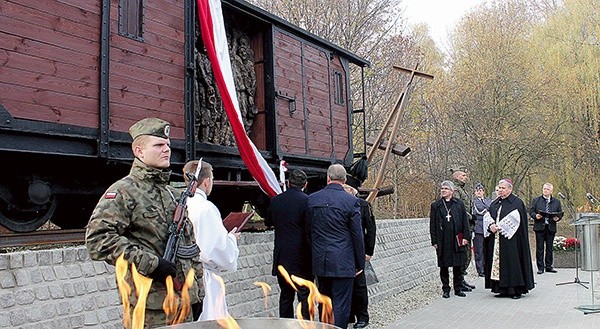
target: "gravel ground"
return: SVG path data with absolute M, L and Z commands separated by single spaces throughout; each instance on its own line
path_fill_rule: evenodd
M 441 282 L 438 280 L 431 282 L 422 284 L 412 289 L 374 303 L 370 303 L 369 308 L 370 322 L 367 328 L 370 329 L 384 328 L 397 322 L 410 313 L 428 305 L 434 300 L 441 298 Z M 476 280 L 476 276 L 472 276 L 469 274 L 467 278 L 468 283 Z M 483 289 L 483 287 L 477 287 L 477 289 Z M 474 270 L 469 271 L 474 273 Z

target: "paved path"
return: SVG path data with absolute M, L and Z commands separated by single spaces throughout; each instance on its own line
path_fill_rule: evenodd
M 410 328 L 436 329 L 443 328 L 464 329 L 473 328 L 481 329 L 512 328 L 600 328 L 600 313 L 590 313 L 586 315 L 575 307 L 589 305 L 600 310 L 600 281 L 597 273 L 594 277 L 594 299 L 590 291 L 575 283 L 575 269 L 557 269 L 559 273 L 545 273 L 541 275 L 534 274 L 536 284 L 535 288 L 518 300 L 513 300 L 509 298 L 496 298 L 489 290 L 483 289 L 483 277 L 473 282 L 478 287 L 473 292 L 467 293 L 467 297 L 456 297 L 451 291 L 451 296 L 448 300 L 441 297 L 441 283 L 440 287 L 440 297 L 429 305 L 410 314 L 387 328 L 391 329 Z M 590 281 L 590 272 L 579 271 L 580 281 Z M 568 284 L 556 285 L 567 281 Z M 462 313 L 468 310 L 468 314 Z

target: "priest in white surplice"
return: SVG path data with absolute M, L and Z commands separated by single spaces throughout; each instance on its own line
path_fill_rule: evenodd
M 534 288 L 534 284 L 527 226 L 527 211 L 522 200 L 512 193 L 513 185 L 511 180 L 507 178 L 499 181 L 497 190 L 498 196 L 489 207 L 489 212 L 483 217 L 484 239 L 484 248 L 485 288 L 489 289 L 499 297 L 510 297 L 518 300 L 522 295 L 527 293 Z
M 200 249 L 200 257 L 203 267 L 203 277 L 205 294 L 203 301 L 203 308 L 199 320 L 212 320 L 226 318 L 228 314 L 224 291 L 221 285 L 221 279 L 217 274 L 229 271 L 236 271 L 239 252 L 237 244 L 240 234 L 236 232 L 237 227 L 228 233 L 222 223 L 222 218 L 218 209 L 212 202 L 207 200 L 207 196 L 211 193 L 213 185 L 213 176 L 212 167 L 209 163 L 202 161 L 198 175 L 198 186 L 194 196 L 187 200 L 188 217 L 193 224 L 197 243 Z M 188 184 L 186 173 L 196 174 L 198 164 L 198 160 L 187 162 L 183 170 Z

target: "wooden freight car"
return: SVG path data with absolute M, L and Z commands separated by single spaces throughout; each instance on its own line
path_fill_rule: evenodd
M 5 0 L 0 3 L 0 154 L 4 171 L 0 178 L 0 224 L 12 232 L 34 231 L 50 219 L 61 228 L 79 228 L 85 225 L 95 203 L 110 183 L 127 174 L 132 158 L 128 126 L 144 117 L 160 117 L 172 123 L 172 168 L 177 173 L 186 160 L 202 157 L 214 165 L 216 185 L 211 199 L 225 212 L 239 209 L 246 200 L 262 210 L 269 202 L 247 171 L 231 138 L 230 130 L 215 88 L 199 34 L 194 0 L 112 0 L 90 1 L 66 0 Z M 237 0 L 222 0 L 223 9 L 244 121 L 251 139 L 275 171 L 283 158 L 293 167 L 307 171 L 316 184 L 323 183 L 327 165 L 336 162 L 349 166 L 353 158 L 352 108 L 350 98 L 350 64 L 360 69 L 368 65 L 367 61 L 246 2 Z

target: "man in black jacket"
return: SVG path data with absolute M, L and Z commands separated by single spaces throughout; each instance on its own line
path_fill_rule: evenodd
M 265 226 L 274 226 L 275 231 L 272 275 L 276 276 L 280 287 L 279 314 L 281 318 L 294 318 L 293 304 L 295 297 L 295 291 L 279 272 L 277 268 L 280 264 L 291 275 L 297 276 L 313 282 L 311 251 L 307 217 L 307 205 L 308 195 L 303 192 L 307 184 L 307 175 L 301 170 L 293 170 L 290 175 L 288 181 L 289 188 L 283 193 L 273 197 L 265 219 Z M 307 298 L 310 291 L 305 287 L 297 286 L 299 290 L 297 293 L 299 301 L 302 305 L 302 315 L 305 320 L 309 318 Z
M 364 328 L 369 324 L 368 301 L 368 292 L 365 273 L 364 271 L 354 278 L 350 317 L 349 322 L 354 324 L 353 328 Z M 370 203 L 364 199 L 358 198 L 360 206 L 362 228 L 364 233 L 365 254 L 365 261 L 370 261 L 371 257 L 373 256 L 376 238 L 376 225 L 375 220 Z M 351 183 L 357 183 L 357 180 L 347 180 L 348 185 L 344 185 L 344 189 L 353 196 L 357 196 L 357 192 L 358 185 Z
M 553 187 L 552 183 L 544 183 L 542 195 L 535 198 L 531 201 L 531 206 L 529 214 L 534 220 L 533 230 L 535 231 L 536 241 L 536 262 L 538 270 L 536 274 L 543 274 L 544 271 L 554 273 L 558 272 L 553 267 L 553 243 L 556 232 L 556 223 L 563 217 L 561 202 L 557 199 L 552 197 Z M 544 259 L 544 248 L 546 253 Z

